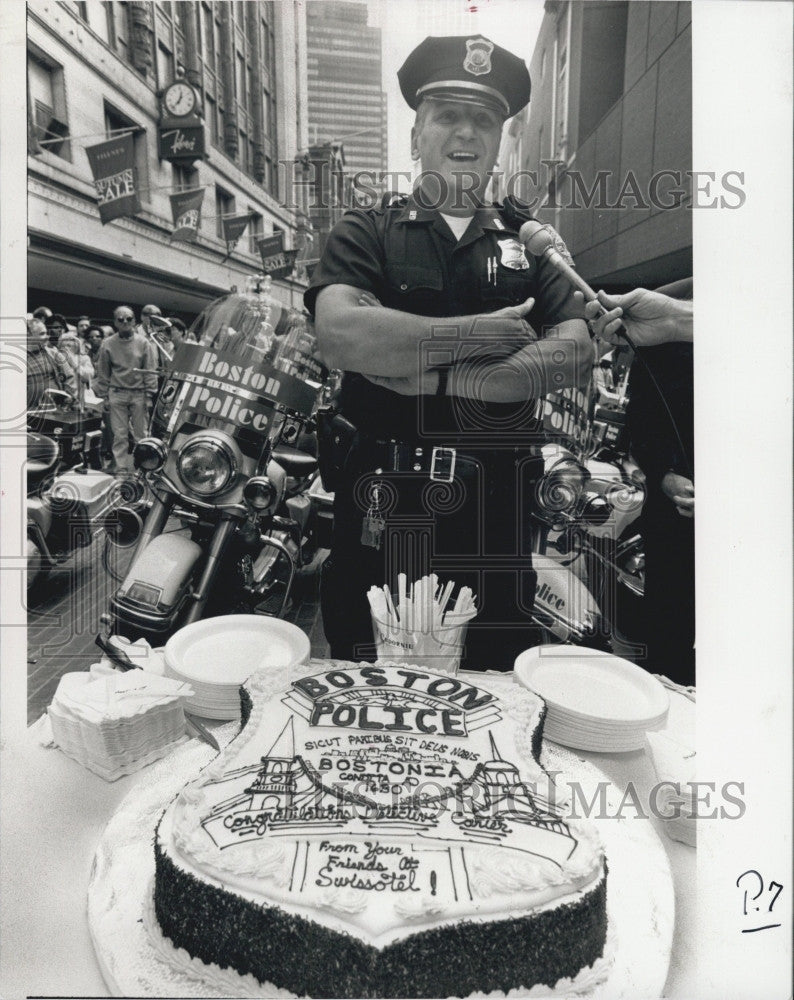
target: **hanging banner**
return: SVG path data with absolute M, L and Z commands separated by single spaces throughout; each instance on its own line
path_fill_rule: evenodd
M 134 163 L 134 138 L 130 132 L 107 141 L 85 148 L 87 154 L 97 193 L 100 218 L 103 225 L 116 218 L 133 216 L 139 212 L 141 207 L 137 187 L 136 173 Z
M 258 241 L 258 246 L 263 266 L 264 273 L 274 278 L 284 278 L 292 272 L 299 250 L 283 250 L 283 243 L 284 233 L 280 232 L 270 237 L 266 237 Z
M 226 257 L 230 256 L 236 246 L 250 219 L 250 213 L 239 216 L 232 216 L 222 219 L 223 238 L 227 246 L 227 252 Z
M 287 250 L 275 255 L 263 259 L 263 268 L 265 273 L 269 275 L 274 279 L 287 277 L 293 271 L 298 250 Z
M 169 195 L 174 223 L 174 230 L 171 235 L 171 241 L 194 242 L 197 238 L 201 210 L 204 194 L 204 188 Z

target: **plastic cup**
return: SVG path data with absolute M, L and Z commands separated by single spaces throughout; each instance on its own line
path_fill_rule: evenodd
M 437 673 L 456 675 L 461 663 L 466 631 L 466 624 L 450 626 L 423 631 L 407 629 L 382 622 L 372 615 L 372 623 L 379 662 L 394 662 L 422 667 Z

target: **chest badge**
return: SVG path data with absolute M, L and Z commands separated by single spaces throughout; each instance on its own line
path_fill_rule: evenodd
M 517 239 L 511 238 L 496 241 L 501 254 L 500 263 L 507 268 L 515 270 L 528 270 L 530 266 L 524 251 L 524 247 Z

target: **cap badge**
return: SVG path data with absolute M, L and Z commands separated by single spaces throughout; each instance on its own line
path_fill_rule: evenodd
M 530 266 L 524 251 L 523 245 L 516 238 L 510 238 L 497 241 L 501 254 L 501 264 L 509 269 L 518 270 L 527 270 Z
M 491 54 L 494 48 L 494 44 L 488 40 L 483 38 L 466 39 L 467 53 L 463 65 L 465 71 L 476 76 L 490 73 L 492 68 L 491 63 Z

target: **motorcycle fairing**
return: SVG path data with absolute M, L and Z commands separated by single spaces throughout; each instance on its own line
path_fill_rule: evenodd
M 132 564 L 116 596 L 121 600 L 126 599 L 164 610 L 172 608 L 182 598 L 195 566 L 202 555 L 202 547 L 186 537 L 172 533 L 158 535 L 153 538 Z
M 575 635 L 576 626 L 580 625 L 583 629 L 600 618 L 601 613 L 598 603 L 582 581 L 568 568 L 549 556 L 533 553 L 532 562 L 537 575 L 537 584 L 535 596 L 535 613 L 543 619 L 543 623 L 561 642 L 573 642 L 582 637 Z

